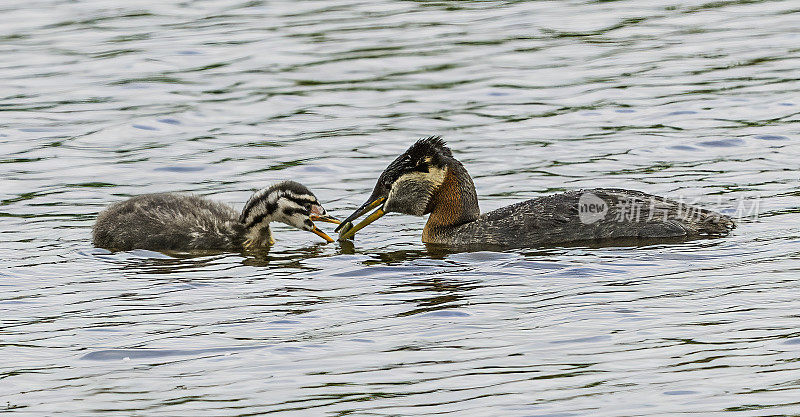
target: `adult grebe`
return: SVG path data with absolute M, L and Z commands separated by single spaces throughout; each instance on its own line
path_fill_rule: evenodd
M 330 242 L 334 240 L 315 226 L 313 220 L 340 223 L 335 219 L 330 217 L 310 190 L 297 182 L 285 181 L 261 190 L 251 196 L 240 214 L 228 205 L 196 196 L 167 193 L 145 194 L 112 205 L 100 213 L 93 228 L 93 243 L 98 247 L 119 250 L 141 249 L 160 250 L 240 250 L 244 248 L 266 247 L 274 243 L 269 225 L 273 221 L 285 223 L 296 228 L 314 233 Z
M 422 233 L 422 242 L 452 246 L 526 247 L 598 239 L 687 237 L 709 235 L 725 235 L 736 226 L 730 217 L 697 207 L 637 191 L 618 189 L 595 189 L 572 191 L 528 200 L 481 215 L 473 182 L 463 165 L 455 159 L 443 140 L 438 137 L 430 137 L 418 141 L 389 165 L 380 176 L 369 199 L 336 228 L 342 240 L 352 238 L 356 232 L 390 211 L 419 216 L 431 213 Z M 351 222 L 375 207 L 380 207 L 354 227 Z

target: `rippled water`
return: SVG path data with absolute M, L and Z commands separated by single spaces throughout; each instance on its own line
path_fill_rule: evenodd
M 277 412 L 300 415 L 655 416 L 686 414 L 788 415 L 800 413 L 800 207 L 798 203 L 800 10 L 796 1 L 592 1 L 530 2 L 171 1 L 33 0 L 0 4 L 0 321 L 0 410 L 33 415 L 246 415 Z M 542 248 L 501 252 L 435 253 L 419 242 L 424 219 L 390 214 L 360 235 L 354 245 L 324 244 L 316 236 L 278 226 L 274 250 L 260 258 L 231 254 L 172 256 L 146 251 L 112 253 L 91 247 L 90 228 L 97 213 L 110 202 L 151 191 L 190 191 L 241 206 L 253 190 L 287 177 L 309 185 L 332 213 L 344 217 L 365 199 L 381 169 L 418 137 L 442 134 L 474 177 L 484 212 L 531 197 L 584 187 L 616 186 L 684 199 L 744 217 L 729 238 L 640 246 Z

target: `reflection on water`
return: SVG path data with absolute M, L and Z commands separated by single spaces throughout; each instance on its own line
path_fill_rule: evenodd
M 797 415 L 798 262 L 800 258 L 799 193 L 797 4 L 789 0 L 732 2 L 371 2 L 265 1 L 136 2 L 37 0 L 0 5 L 0 285 L 0 410 L 35 415 L 249 415 L 262 413 L 345 415 L 668 415 L 736 411 L 751 415 Z M 675 198 L 744 217 L 730 238 L 588 244 L 508 251 L 482 248 L 460 253 L 420 243 L 424 219 L 390 213 L 351 242 L 320 243 L 300 231 L 276 226 L 277 246 L 262 252 L 221 253 L 110 252 L 90 246 L 90 227 L 97 213 L 109 203 L 152 191 L 192 192 L 241 207 L 253 191 L 278 180 L 293 179 L 310 187 L 333 215 L 347 215 L 361 203 L 382 169 L 415 139 L 441 134 L 474 178 L 483 211 L 558 191 L 598 187 L 630 188 Z

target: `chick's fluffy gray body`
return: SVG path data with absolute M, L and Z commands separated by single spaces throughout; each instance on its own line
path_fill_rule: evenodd
M 119 250 L 129 250 L 139 248 L 158 250 L 184 250 L 207 249 L 232 250 L 240 249 L 245 239 L 246 230 L 244 225 L 239 222 L 239 213 L 228 205 L 196 196 L 171 193 L 158 193 L 141 195 L 113 204 L 99 215 L 93 230 L 94 246 Z

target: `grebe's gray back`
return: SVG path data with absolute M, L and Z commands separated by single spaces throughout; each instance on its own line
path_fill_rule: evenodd
M 451 228 L 427 227 L 428 239 L 436 243 L 458 246 L 469 246 L 479 242 L 486 245 L 507 247 L 538 246 L 580 241 L 631 238 L 651 239 L 726 235 L 735 225 L 729 217 L 704 209 L 638 191 L 621 189 L 590 189 L 565 192 L 529 200 L 501 208 L 482 215 L 473 222 Z M 585 208 L 582 203 L 588 196 L 594 201 L 603 201 L 594 205 L 602 207 L 602 218 L 593 218 L 592 213 L 582 212 Z
M 725 235 L 736 226 L 730 217 L 697 207 L 638 191 L 618 189 L 594 189 L 574 191 L 542 197 L 518 203 L 481 215 L 473 182 L 463 165 L 453 157 L 451 151 L 439 137 L 429 137 L 415 143 L 384 170 L 367 201 L 342 223 L 336 230 L 340 232 L 340 239 L 352 238 L 355 233 L 389 211 L 419 216 L 430 214 L 422 235 L 422 242 L 452 246 L 474 246 L 527 247 L 588 240 L 628 238 L 665 238 Z M 353 227 L 350 222 L 376 207 L 376 211 Z M 587 204 L 592 210 L 582 211 Z
M 119 250 L 141 249 L 160 250 L 239 250 L 246 248 L 266 247 L 274 243 L 269 223 L 274 221 L 284 223 L 299 229 L 312 232 L 331 242 L 331 238 L 314 225 L 313 220 L 339 223 L 329 216 L 312 192 L 297 182 L 285 181 L 263 189 L 253 194 L 239 214 L 228 205 L 197 196 L 172 193 L 161 193 L 140 195 L 111 205 L 99 215 L 93 228 L 93 243 L 98 247 Z

